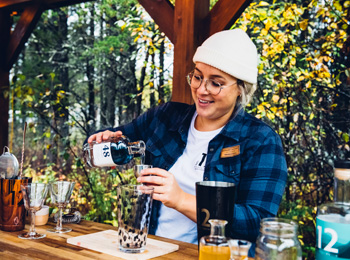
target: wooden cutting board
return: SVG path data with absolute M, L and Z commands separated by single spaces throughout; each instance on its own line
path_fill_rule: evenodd
M 67 239 L 67 243 L 75 245 L 89 249 L 107 254 L 118 257 L 123 259 L 130 260 L 136 259 L 137 260 L 142 260 L 149 259 L 163 255 L 176 251 L 180 248 L 178 245 L 161 241 L 147 238 L 147 243 L 145 251 L 142 253 L 134 254 L 130 254 L 122 252 L 118 249 L 118 232 L 114 230 L 106 230 L 100 232 L 89 234 L 76 237 L 72 237 Z

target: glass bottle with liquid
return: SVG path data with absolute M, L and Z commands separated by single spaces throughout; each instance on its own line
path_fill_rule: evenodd
M 211 219 L 209 222 L 211 226 L 211 231 L 209 236 L 205 236 L 200 239 L 199 252 L 199 260 L 230 260 L 230 248 L 228 242 L 229 239 L 225 237 L 225 226 L 228 222 L 224 220 Z
M 345 161 L 336 161 L 334 164 L 334 202 L 324 204 L 318 207 L 316 222 L 316 259 L 321 260 L 325 259 L 329 260 L 336 259 L 338 260 L 343 259 L 350 259 L 350 160 Z
M 141 157 L 141 162 L 145 154 L 146 146 L 142 140 L 134 142 L 130 142 L 126 136 L 122 136 L 120 139 L 110 138 L 109 140 L 98 143 L 94 141 L 90 144 L 88 143 L 84 144 L 83 149 L 84 160 L 88 166 L 93 167 L 111 167 L 119 165 L 123 165 L 128 163 L 135 157 Z

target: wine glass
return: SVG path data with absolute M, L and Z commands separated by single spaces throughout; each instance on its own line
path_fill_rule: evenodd
M 46 237 L 46 234 L 42 234 L 36 233 L 35 228 L 35 215 L 36 211 L 40 210 L 46 198 L 47 193 L 48 189 L 48 185 L 43 183 L 28 183 L 30 184 L 25 184 L 21 185 L 21 190 L 23 194 L 24 204 L 26 209 L 31 212 L 31 223 L 29 232 L 24 233 L 19 235 L 18 237 L 24 239 L 38 239 Z
M 50 190 L 51 198 L 52 202 L 58 206 L 58 212 L 59 216 L 57 220 L 57 224 L 55 228 L 48 229 L 47 231 L 55 233 L 64 233 L 69 232 L 73 229 L 69 228 L 63 228 L 62 225 L 62 209 L 66 206 L 70 199 L 72 192 L 74 188 L 75 182 L 65 181 L 58 181 L 56 182 L 50 183 L 49 188 L 50 186 Z

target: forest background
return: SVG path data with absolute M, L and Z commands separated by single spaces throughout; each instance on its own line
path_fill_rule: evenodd
M 33 176 L 35 181 L 47 182 L 57 179 L 69 179 L 77 182 L 70 207 L 80 210 L 85 219 L 117 225 L 115 201 L 115 186 L 122 182 L 136 182 L 131 173 L 112 170 L 87 168 L 82 158 L 82 145 L 86 137 L 95 130 L 128 122 L 149 108 L 171 100 L 173 46 L 136 0 L 99 0 L 45 12 L 11 72 L 10 107 L 10 149 L 18 158 L 21 153 L 22 131 L 24 122 L 28 122 L 24 167 L 26 176 Z M 350 132 L 350 66 L 349 62 L 350 42 L 349 35 L 350 1 L 310 0 L 272 1 L 253 1 L 232 28 L 241 28 L 249 34 L 257 46 L 260 57 L 258 88 L 253 101 L 245 110 L 271 125 L 282 138 L 288 166 L 288 183 L 278 215 L 295 220 L 299 225 L 299 238 L 303 247 L 303 258 L 313 260 L 315 249 L 315 218 L 318 205 L 333 199 L 333 160 L 350 158 L 349 136 Z M 14 22 L 19 18 L 14 14 Z

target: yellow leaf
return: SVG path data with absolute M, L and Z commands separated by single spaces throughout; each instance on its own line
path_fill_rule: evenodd
M 295 57 L 292 57 L 291 62 L 290 60 L 291 65 L 295 65 L 296 64 L 296 60 Z
M 305 77 L 303 76 L 299 76 L 301 77 L 298 77 L 297 81 L 299 82 L 305 79 Z
M 270 110 L 275 114 L 277 111 L 277 107 L 271 107 Z
M 266 2 L 262 1 L 260 1 L 258 5 L 259 6 L 269 6 L 270 4 Z
M 279 101 L 280 97 L 277 95 L 273 95 L 273 96 L 272 98 L 273 102 L 277 103 Z
M 268 32 L 265 28 L 261 30 L 260 36 L 266 36 Z
M 314 113 L 311 113 L 310 115 L 310 119 L 311 121 L 314 117 L 315 116 Z
M 137 42 L 140 37 L 139 34 L 134 40 L 134 42 Z
M 336 46 L 341 49 L 343 48 L 343 43 L 337 43 Z
M 265 111 L 265 109 L 263 105 L 258 105 L 257 107 L 259 112 L 261 113 L 261 112 Z
M 299 22 L 299 26 L 301 30 L 306 30 L 308 23 L 308 19 L 304 19 L 303 21 Z

